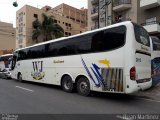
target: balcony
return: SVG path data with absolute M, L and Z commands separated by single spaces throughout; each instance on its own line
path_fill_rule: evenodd
M 129 18 L 122 18 L 124 17 L 121 18 L 115 17 L 115 20 L 112 22 L 115 23 L 113 24 L 122 22 L 127 21 L 131 21 L 131 19 Z
M 95 7 L 91 10 L 91 18 L 94 19 L 98 17 L 98 7 L 99 6 Z
M 140 7 L 144 9 L 148 9 L 153 8 L 159 6 L 160 6 L 160 0 L 140 0 Z
M 160 22 L 154 21 L 150 22 L 141 24 L 150 34 L 160 33 Z
M 99 1 L 100 0 L 93 0 L 91 1 L 92 5 L 97 5 Z
M 132 7 L 131 2 L 131 0 L 115 0 L 113 4 L 113 11 L 116 12 L 120 12 L 131 8 Z

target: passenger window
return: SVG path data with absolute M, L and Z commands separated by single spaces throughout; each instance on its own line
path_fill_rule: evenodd
M 92 37 L 92 51 L 98 52 L 103 51 L 107 51 L 115 49 L 122 47 L 125 43 L 126 28 L 123 26 L 120 27 L 108 29 L 104 31 L 102 31 L 95 33 Z

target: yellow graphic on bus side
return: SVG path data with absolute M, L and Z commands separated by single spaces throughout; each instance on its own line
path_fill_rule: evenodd
M 110 61 L 106 59 L 104 60 L 99 60 L 99 63 L 104 64 L 109 68 L 110 68 Z

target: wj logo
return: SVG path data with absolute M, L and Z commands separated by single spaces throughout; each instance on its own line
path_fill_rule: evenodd
M 45 74 L 43 71 L 43 61 L 34 61 L 36 62 L 32 62 L 33 66 L 33 70 L 35 71 L 31 72 L 31 76 L 36 80 L 40 80 L 44 78 Z

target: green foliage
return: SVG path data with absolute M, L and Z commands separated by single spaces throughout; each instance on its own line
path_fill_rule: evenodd
M 32 32 L 32 40 L 36 40 L 36 44 L 38 41 L 38 37 L 41 33 L 41 24 L 39 20 L 37 18 L 34 22 L 33 20 L 32 27 L 34 28 Z
M 34 29 L 32 33 L 32 38 L 33 40 L 37 40 L 39 35 L 43 34 L 44 38 L 43 40 L 46 41 L 57 38 L 65 36 L 64 35 L 64 31 L 62 27 L 54 22 L 54 17 L 52 16 L 47 16 L 47 15 L 43 13 L 42 16 L 43 16 L 43 20 L 41 24 L 37 18 L 34 22 L 33 20 L 32 26 Z
M 64 31 L 62 27 L 60 25 L 56 24 L 55 24 L 52 29 L 54 37 L 57 38 L 63 37 L 64 35 Z
M 35 29 L 40 29 L 41 28 L 41 24 L 39 20 L 37 18 L 34 22 L 33 20 L 32 27 Z
M 32 38 L 33 40 L 37 40 L 37 39 L 41 32 L 39 31 L 41 30 L 33 30 L 32 34 Z

